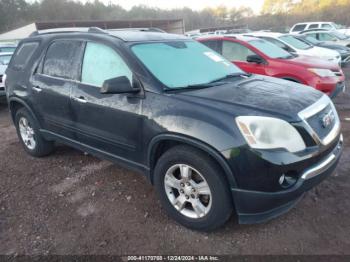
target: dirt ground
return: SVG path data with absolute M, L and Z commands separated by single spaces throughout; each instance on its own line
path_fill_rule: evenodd
M 26 154 L 19 143 L 6 106 L 0 105 L 0 254 L 104 254 L 125 255 L 140 254 L 145 255 L 168 254 L 210 254 L 214 255 L 227 254 L 350 254 L 350 118 L 350 93 L 341 95 L 336 102 L 342 121 L 345 141 L 344 153 L 336 172 L 316 188 L 307 193 L 303 200 L 288 213 L 265 224 L 253 225 L 238 225 L 234 216 L 225 227 L 213 233 L 201 233 L 189 230 L 177 224 L 167 216 L 161 207 L 154 190 L 144 177 L 117 166 L 61 145 L 54 154 L 46 158 L 36 159 Z

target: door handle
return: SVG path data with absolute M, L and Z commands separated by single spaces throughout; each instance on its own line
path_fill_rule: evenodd
M 86 99 L 82 96 L 78 97 L 73 97 L 73 101 L 74 100 L 80 103 L 87 103 Z
M 34 86 L 32 87 L 34 91 L 39 92 L 43 91 L 41 90 L 43 89 L 38 86 Z

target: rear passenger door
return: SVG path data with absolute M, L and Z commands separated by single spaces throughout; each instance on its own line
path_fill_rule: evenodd
M 49 46 L 39 68 L 32 79 L 32 88 L 34 103 L 44 128 L 50 131 L 68 138 L 73 138 L 74 134 L 74 125 L 71 112 L 71 108 L 70 97 L 72 88 L 76 87 L 80 72 L 82 56 L 84 49 L 84 42 L 72 40 L 54 40 Z
M 133 75 L 131 70 L 121 55 L 115 48 L 102 43 L 94 42 L 87 42 L 81 70 L 81 82 L 73 88 L 72 95 L 72 106 L 74 118 L 76 125 L 76 136 L 78 141 L 84 144 L 107 153 L 136 161 L 138 161 L 137 147 L 140 143 L 142 126 L 141 125 L 142 119 L 140 115 L 142 98 L 138 95 L 124 94 L 101 94 L 100 91 L 104 81 L 110 79 L 122 76 L 126 76 L 132 84 L 133 79 Z

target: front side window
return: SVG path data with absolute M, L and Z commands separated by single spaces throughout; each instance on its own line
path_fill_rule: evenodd
M 11 55 L 4 55 L 0 56 L 0 65 L 8 65 L 11 59 Z
M 247 57 L 251 55 L 252 55 L 256 54 L 253 52 L 248 48 L 238 43 L 227 41 L 223 41 L 222 51 L 222 55 L 227 59 L 231 61 L 240 61 L 245 62 L 247 61 Z
M 293 47 L 297 49 L 300 49 L 305 50 L 311 48 L 312 46 L 290 35 L 285 35 L 278 38 L 280 39 Z
M 132 51 L 137 57 L 153 75 L 167 87 L 173 89 L 179 89 L 194 85 L 206 84 L 231 74 L 239 74 L 243 73 L 240 69 L 215 52 L 204 45 L 194 41 L 175 41 L 173 42 L 151 43 L 135 44 L 137 45 L 132 46 Z
M 319 40 L 322 41 L 333 41 L 338 39 L 334 36 L 330 34 L 326 33 L 319 33 Z
M 88 42 L 86 46 L 85 51 L 82 69 L 82 74 L 81 81 L 86 84 L 88 84 L 99 87 L 102 87 L 104 81 L 114 78 L 122 76 L 126 76 L 132 84 L 132 72 L 121 57 L 111 48 L 102 44 Z
M 282 42 L 278 40 L 271 38 L 262 38 L 264 39 L 279 47 L 288 52 L 292 52 L 295 50 L 292 50 L 289 46 Z
M 83 50 L 84 43 L 81 41 L 60 40 L 52 43 L 49 47 L 46 54 L 43 66 L 43 74 L 49 76 L 63 78 L 65 79 L 78 80 L 81 66 L 81 61 Z
M 319 24 L 310 24 L 308 28 L 309 29 L 315 29 L 319 27 Z
M 290 58 L 291 56 L 291 54 L 286 51 L 278 46 L 271 43 L 267 41 L 263 40 L 252 40 L 248 43 L 263 53 L 271 58 L 282 58 L 280 59 Z

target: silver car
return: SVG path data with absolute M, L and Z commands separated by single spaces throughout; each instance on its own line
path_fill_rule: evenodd
M 4 75 L 8 65 L 11 59 L 13 53 L 5 52 L 7 53 L 0 53 L 0 99 L 4 99 L 2 98 L 5 97 L 4 83 Z
M 335 43 L 343 46 L 350 47 L 350 37 L 339 32 L 335 30 L 328 31 L 326 30 L 307 30 L 300 33 L 301 34 L 305 35 L 310 36 L 322 42 Z

